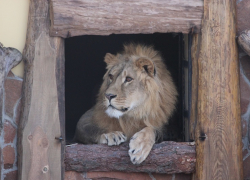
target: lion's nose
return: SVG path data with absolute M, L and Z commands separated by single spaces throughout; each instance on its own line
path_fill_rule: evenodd
M 118 95 L 109 94 L 105 94 L 106 98 L 110 101 L 112 101 L 110 100 L 114 98 Z

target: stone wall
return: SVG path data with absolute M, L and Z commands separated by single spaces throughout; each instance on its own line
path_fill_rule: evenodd
M 240 64 L 240 79 L 241 99 L 241 111 L 242 117 L 242 133 L 243 153 L 243 159 L 244 177 L 246 180 L 250 180 L 250 130 L 250 122 L 249 124 L 250 116 L 250 57 L 245 53 L 241 50 L 239 54 Z
M 113 172 L 95 172 L 79 173 L 70 171 L 65 173 L 65 180 L 191 180 L 191 173 L 190 175 L 182 174 L 176 174 L 170 175 L 166 174 L 142 173 L 133 173 Z
M 22 79 L 16 76 L 12 73 L 10 72 L 5 82 L 3 96 L 3 102 L 2 109 L 3 107 L 2 116 L 2 129 L 0 139 L 0 149 L 2 152 L 1 162 L 2 162 L 0 170 L 1 174 L 1 180 L 13 180 L 17 179 L 17 130 L 20 113 L 20 105 L 21 95 L 22 83 Z

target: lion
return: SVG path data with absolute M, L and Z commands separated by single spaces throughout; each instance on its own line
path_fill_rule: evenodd
M 122 52 L 115 55 L 107 53 L 104 59 L 107 65 L 107 71 L 104 76 L 102 84 L 97 98 L 97 102 L 95 106 L 84 114 L 80 119 L 77 124 L 75 136 L 75 140 L 81 143 L 88 144 L 98 143 L 99 144 L 106 144 L 110 146 L 117 145 L 130 140 L 128 153 L 133 164 L 139 164 L 145 160 L 156 142 L 157 138 L 161 136 L 164 125 L 168 122 L 175 108 L 178 94 L 172 78 L 164 63 L 160 53 L 151 46 L 147 46 L 139 44 L 126 44 Z

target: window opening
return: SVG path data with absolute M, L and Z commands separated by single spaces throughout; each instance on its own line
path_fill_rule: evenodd
M 173 78 L 174 82 L 177 87 L 179 95 L 177 107 L 175 112 L 169 121 L 169 125 L 165 127 L 164 140 L 181 141 L 185 140 L 185 129 L 183 120 L 187 112 L 186 110 L 184 111 L 185 104 L 184 102 L 186 94 L 184 94 L 187 87 L 183 86 L 187 80 L 185 77 L 184 68 L 185 64 L 184 55 L 184 39 L 182 34 L 162 33 L 156 33 L 152 34 L 128 34 L 104 36 L 96 36 L 92 35 L 88 36 L 79 36 L 65 39 L 65 57 L 66 61 L 65 68 L 65 98 L 66 120 L 66 139 L 69 144 L 71 142 L 74 135 L 76 125 L 81 116 L 95 104 L 97 94 L 103 79 L 102 78 L 106 71 L 106 65 L 104 62 L 104 57 L 107 52 L 114 54 L 122 50 L 124 43 L 129 43 L 131 42 L 149 45 L 153 45 L 156 50 L 160 51 L 165 61 L 165 63 Z

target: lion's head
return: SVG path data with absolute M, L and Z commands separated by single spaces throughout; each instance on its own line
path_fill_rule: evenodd
M 168 118 L 172 113 L 175 108 L 175 105 L 177 97 L 177 92 L 169 72 L 166 68 L 164 63 L 160 54 L 151 47 L 140 45 L 129 44 L 124 46 L 124 52 L 114 55 L 107 53 L 105 57 L 105 61 L 107 64 L 107 71 L 104 77 L 104 81 L 100 90 L 98 101 L 104 108 L 107 115 L 111 117 L 118 118 L 126 115 L 135 119 L 162 118 L 166 120 L 161 120 L 166 122 Z

